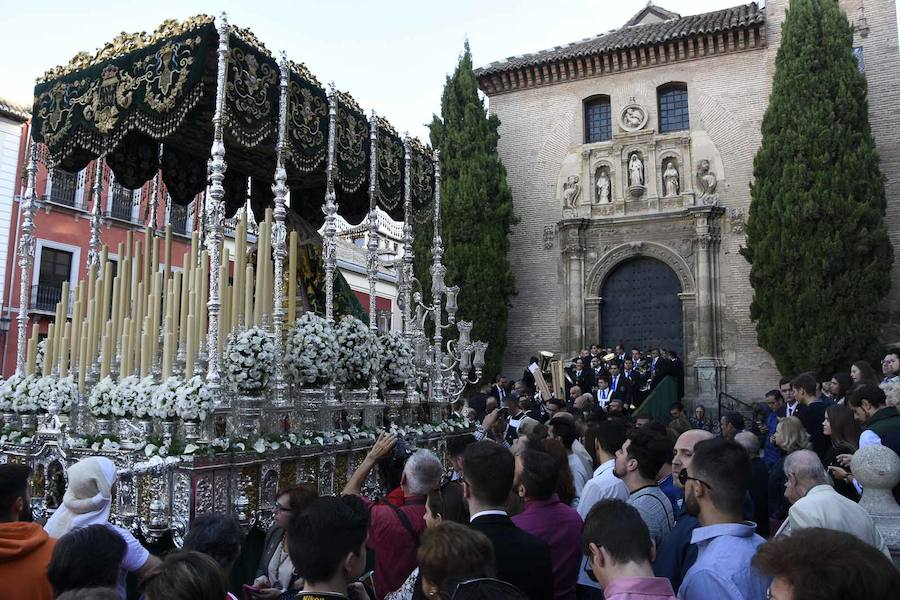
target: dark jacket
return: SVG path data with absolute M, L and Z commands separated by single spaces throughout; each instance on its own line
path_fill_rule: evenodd
M 547 600 L 553 598 L 553 577 L 549 546 L 542 540 L 516 527 L 508 516 L 492 514 L 477 517 L 470 524 L 471 528 L 484 534 L 490 539 L 494 548 L 497 577 L 517 587 L 531 600 Z
M 752 500 L 753 508 L 752 520 L 757 524 L 757 534 L 767 538 L 769 534 L 768 487 L 769 474 L 765 463 L 763 459 L 759 457 L 754 457 L 751 461 L 751 476 L 749 494 Z
M 875 412 L 868 420 L 866 429 L 869 429 L 883 439 L 887 434 L 900 432 L 900 413 L 897 408 L 891 406 L 887 406 Z
M 784 497 L 786 478 L 784 474 L 784 462 L 786 455 L 782 452 L 778 460 L 769 471 L 768 488 L 768 511 L 770 519 L 779 520 L 783 520 L 787 518 L 787 514 L 790 507 L 788 500 Z
M 674 527 L 662 540 L 657 550 L 656 560 L 653 565 L 655 576 L 668 578 L 671 582 L 674 590 L 679 588 L 686 573 L 696 560 L 698 552 L 697 546 L 691 543 L 692 531 L 700 526 L 697 518 L 689 514 L 683 509 L 678 516 Z
M 799 412 L 798 416 L 810 437 L 812 449 L 819 456 L 820 460 L 823 460 L 828 451 L 830 444 L 829 438 L 824 434 L 823 427 L 823 423 L 827 407 L 826 403 L 817 400 L 805 406 L 805 410 Z

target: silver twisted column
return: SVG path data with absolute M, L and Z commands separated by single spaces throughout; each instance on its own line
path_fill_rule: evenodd
M 413 271 L 412 221 L 411 164 L 410 140 L 407 133 L 404 137 L 404 210 L 403 243 L 404 251 L 400 275 L 400 297 L 402 304 L 402 330 L 406 338 L 411 342 L 413 334 L 412 328 L 410 323 L 412 299 L 411 295 Z
M 29 159 L 27 167 L 27 185 L 25 193 L 21 200 L 21 208 L 23 219 L 18 251 L 18 262 L 20 269 L 20 286 L 17 340 L 16 373 L 21 377 L 25 377 L 27 324 L 28 320 L 28 307 L 35 247 L 34 228 L 34 219 L 36 195 L 35 191 L 37 167 L 37 143 L 32 140 Z
M 336 268 L 336 218 L 338 207 L 334 186 L 333 175 L 335 153 L 337 105 L 337 94 L 334 84 L 330 84 L 328 97 L 329 107 L 329 126 L 326 169 L 326 189 L 325 202 L 323 209 L 325 216 L 324 241 L 323 245 L 325 266 L 325 291 L 326 299 L 325 313 L 326 322 L 334 323 L 333 308 L 333 298 L 334 276 Z
M 225 149 L 222 130 L 228 55 L 228 27 L 226 14 L 222 13 L 218 25 L 218 63 L 215 113 L 213 117 L 214 139 L 211 150 L 211 169 L 209 190 L 206 207 L 207 229 L 207 247 L 210 263 L 209 274 L 208 323 L 207 347 L 208 363 L 206 382 L 217 404 L 221 406 L 222 396 L 218 393 L 220 386 L 220 362 L 218 348 L 219 311 L 221 306 L 219 288 L 220 247 L 223 235 L 224 205 L 223 199 L 225 191 L 223 185 L 227 166 L 225 160 Z
M 286 245 L 285 206 L 288 191 L 286 170 L 284 164 L 284 150 L 286 131 L 288 74 L 288 64 L 286 54 L 282 51 L 280 63 L 280 103 L 278 140 L 276 158 L 275 184 L 271 187 L 274 195 L 274 220 L 272 232 L 272 242 L 274 258 L 274 296 L 273 319 L 275 371 L 273 381 L 276 403 L 283 404 L 284 400 L 283 353 L 284 289 L 284 262 L 287 255 Z
M 103 165 L 105 157 L 105 152 L 96 159 L 95 164 L 94 181 L 92 189 L 92 193 L 94 200 L 90 221 L 91 227 L 91 231 L 87 264 L 89 269 L 94 268 L 97 272 L 98 279 L 102 273 L 102 265 L 100 265 L 101 245 L 101 233 L 102 219 L 101 204 Z
M 433 256 L 433 263 L 431 268 L 432 282 L 431 287 L 433 307 L 433 319 L 435 326 L 433 363 L 434 367 L 431 393 L 432 411 L 433 413 L 435 403 L 438 407 L 444 403 L 442 347 L 443 340 L 442 331 L 441 298 L 444 291 L 444 277 L 446 269 L 442 263 L 443 250 L 441 232 L 440 204 L 441 200 L 440 195 L 440 151 L 436 149 L 433 156 L 434 170 L 434 227 L 432 252 Z
M 376 287 L 379 264 L 378 257 L 378 221 L 376 196 L 377 192 L 377 115 L 373 109 L 370 120 L 370 155 L 369 188 L 370 209 L 368 214 L 367 271 L 369 290 L 369 328 L 372 333 L 377 332 L 377 316 Z M 378 372 L 373 372 L 369 380 L 369 390 L 368 398 L 370 406 L 378 404 Z M 365 426 L 375 426 L 375 409 L 369 409 L 365 415 L 364 422 Z

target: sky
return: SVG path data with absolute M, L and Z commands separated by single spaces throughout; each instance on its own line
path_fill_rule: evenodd
M 152 31 L 166 18 L 183 19 L 198 13 L 216 14 L 226 11 L 230 23 L 251 29 L 272 52 L 286 51 L 290 59 L 305 63 L 322 83 L 334 82 L 340 89 L 350 92 L 366 112 L 375 109 L 399 130 L 427 140 L 427 124 L 440 109 L 440 97 L 446 77 L 453 71 L 468 38 L 476 67 L 521 54 L 572 42 L 618 28 L 646 5 L 646 0 L 417 0 L 301 0 L 294 2 L 274 0 L 232 1 L 153 0 L 86 3 L 56 0 L 26 3 L 18 0 L 0 0 L 0 11 L 5 21 L 0 38 L 0 97 L 30 105 L 35 78 L 56 65 L 64 64 L 80 50 L 93 52 L 122 31 Z M 742 0 L 656 0 L 658 5 L 685 16 L 742 4 Z

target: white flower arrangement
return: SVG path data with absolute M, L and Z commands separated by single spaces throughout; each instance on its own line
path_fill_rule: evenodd
M 46 354 L 46 350 L 47 338 L 43 338 L 38 344 L 36 352 L 35 365 L 35 373 L 42 373 L 43 369 L 44 359 Z
M 155 417 L 162 419 L 171 419 L 177 416 L 177 410 L 178 392 L 184 382 L 178 377 L 172 375 L 154 390 L 151 400 L 149 415 Z
M 131 375 L 120 380 L 117 385 L 116 392 L 119 402 L 122 404 L 125 415 L 130 417 L 143 418 L 150 416 L 150 411 L 152 400 L 156 387 L 152 377 L 148 376 L 142 379 L 134 375 Z
M 388 389 L 402 389 L 409 383 L 415 380 L 417 376 L 417 371 L 414 361 L 414 351 L 412 347 L 402 334 L 394 332 L 389 332 L 380 335 L 380 342 L 383 350 L 382 355 L 381 378 Z
M 357 388 L 367 387 L 371 375 L 379 371 L 381 364 L 381 347 L 377 334 L 357 318 L 350 316 L 345 316 L 341 321 L 336 329 L 336 334 L 338 346 L 338 355 L 335 372 L 335 382 Z
M 59 408 L 60 414 L 68 414 L 77 403 L 78 393 L 78 387 L 72 375 L 62 378 L 55 379 L 55 388 L 56 402 Z
M 37 401 L 37 396 L 31 393 L 31 388 L 34 387 L 38 379 L 37 375 L 30 375 L 23 378 L 20 378 L 14 386 L 12 393 L 12 408 L 14 412 L 21 414 L 28 414 L 35 413 L 41 408 Z
M 205 421 L 213 406 L 212 397 L 205 384 L 204 379 L 199 376 L 195 376 L 183 382 L 176 392 L 176 404 L 175 409 L 178 416 L 184 420 L 194 420 Z
M 274 372 L 274 344 L 272 338 L 263 328 L 254 327 L 245 330 L 236 332 L 230 339 L 225 352 L 225 368 L 227 380 L 240 392 L 252 394 L 261 392 L 267 386 L 269 378 Z
M 334 327 L 323 318 L 312 312 L 306 312 L 294 322 L 288 332 L 285 346 L 284 361 L 287 379 L 300 387 L 324 386 L 332 380 L 338 355 L 337 337 Z
M 0 411 L 5 412 L 14 411 L 14 399 L 16 390 L 25 378 L 19 375 L 13 375 L 10 379 L 4 380 L 0 386 Z
M 36 407 L 29 412 L 35 411 L 46 412 L 51 402 L 55 399 L 56 393 L 56 378 L 49 376 L 34 376 L 34 380 L 28 387 L 28 405 Z
M 109 375 L 97 383 L 92 389 L 88 398 L 88 408 L 90 412 L 94 417 L 107 419 L 115 417 L 120 417 L 125 415 L 126 408 L 124 403 L 120 400 L 116 384 Z

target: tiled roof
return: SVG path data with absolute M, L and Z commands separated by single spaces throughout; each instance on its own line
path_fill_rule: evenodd
M 0 97 L 0 117 L 4 117 L 23 122 L 27 121 L 31 116 L 30 109 L 27 107 Z
M 475 71 L 477 78 L 543 63 L 590 56 L 613 50 L 656 44 L 693 35 L 719 32 L 761 23 L 765 22 L 765 9 L 760 9 L 755 2 L 722 10 L 696 15 L 674 18 L 660 22 L 641 25 L 628 26 L 563 46 L 510 58 L 492 63 Z

